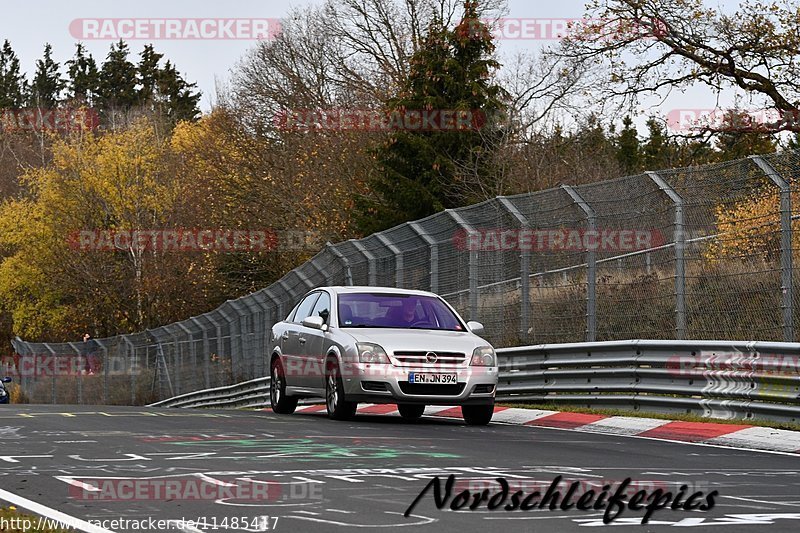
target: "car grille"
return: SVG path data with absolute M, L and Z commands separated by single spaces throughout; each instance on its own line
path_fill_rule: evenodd
M 466 359 L 465 353 L 449 352 L 417 351 L 397 351 L 392 354 L 402 365 L 408 365 L 429 364 L 427 360 L 427 353 L 436 353 L 437 361 L 432 364 L 448 365 L 462 365 Z
M 402 392 L 406 394 L 413 395 L 440 396 L 457 396 L 465 389 L 465 383 L 443 385 L 439 384 L 417 384 L 404 382 L 400 382 L 399 386 Z

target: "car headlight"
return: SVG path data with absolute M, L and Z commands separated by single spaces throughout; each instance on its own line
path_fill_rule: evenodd
M 391 363 L 384 349 L 379 345 L 372 343 L 356 343 L 356 347 L 359 355 L 359 362 L 364 363 L 389 364 Z
M 495 366 L 495 352 L 493 348 L 489 346 L 475 348 L 473 352 L 470 364 L 472 366 Z

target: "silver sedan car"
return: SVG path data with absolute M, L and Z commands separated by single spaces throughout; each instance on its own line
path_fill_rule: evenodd
M 466 424 L 487 425 L 492 418 L 498 375 L 497 359 L 493 347 L 478 335 L 484 328 L 479 322 L 466 323 L 448 303 L 438 296 L 428 292 L 376 287 L 324 287 L 309 292 L 284 320 L 272 326 L 270 347 L 271 407 L 275 413 L 288 414 L 293 413 L 300 398 L 325 398 L 329 417 L 339 420 L 353 418 L 359 402 L 397 404 L 401 417 L 414 421 L 422 416 L 426 405 L 460 405 Z

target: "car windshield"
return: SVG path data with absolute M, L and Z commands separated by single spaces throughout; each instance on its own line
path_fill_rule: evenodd
M 338 306 L 339 326 L 345 328 L 373 328 L 420 329 L 458 331 L 465 331 L 465 327 L 454 313 L 440 299 L 429 296 L 383 293 L 347 293 L 339 295 Z

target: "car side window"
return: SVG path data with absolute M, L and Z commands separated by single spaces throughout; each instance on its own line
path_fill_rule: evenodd
M 310 316 L 319 316 L 323 318 L 325 324 L 329 324 L 330 309 L 331 305 L 330 296 L 326 292 L 322 292 Z
M 292 322 L 297 323 L 302 323 L 303 320 L 309 316 L 310 316 L 316 302 L 319 297 L 320 293 L 319 292 L 315 292 L 306 297 L 301 303 L 298 307 L 294 317 L 293 316 Z

